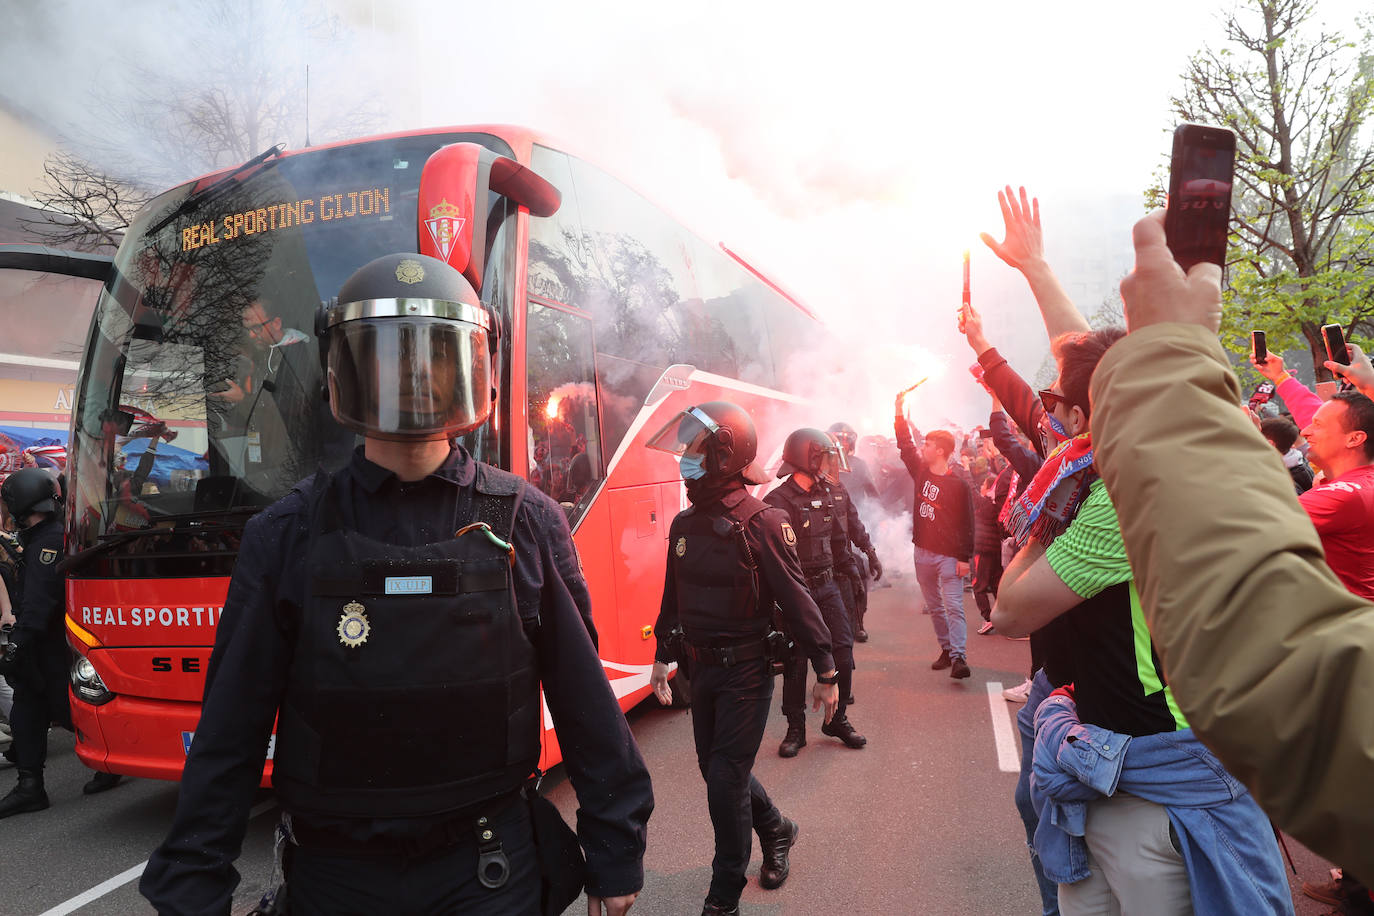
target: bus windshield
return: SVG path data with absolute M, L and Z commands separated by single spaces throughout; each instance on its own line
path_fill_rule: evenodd
M 131 227 L 99 300 L 79 380 L 70 456 L 69 552 L 81 557 L 72 572 L 77 576 L 228 575 L 244 520 L 319 468 L 334 469 L 347 462 L 357 439 L 334 422 L 322 392 L 322 373 L 314 333 L 315 310 L 361 265 L 386 253 L 416 250 L 418 180 L 426 160 L 440 146 L 461 141 L 478 142 L 503 155 L 512 155 L 505 142 L 485 134 L 446 133 L 381 139 L 252 162 L 224 176 L 182 186 L 153 200 Z M 492 194 L 483 300 L 502 323 L 509 311 L 506 273 L 512 258 L 514 205 Z M 470 450 L 487 461 L 501 463 L 495 420 L 464 439 Z

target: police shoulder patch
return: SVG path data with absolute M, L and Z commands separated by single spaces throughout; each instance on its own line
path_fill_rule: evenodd
M 680 558 L 685 556 L 687 545 L 685 537 L 679 537 L 675 546 L 675 553 Z
M 52 548 L 44 548 L 40 551 L 38 559 L 43 565 L 50 565 L 54 563 L 57 557 L 57 550 Z
M 782 533 L 785 542 L 790 545 L 795 545 L 797 541 L 795 532 L 789 522 L 781 522 Z

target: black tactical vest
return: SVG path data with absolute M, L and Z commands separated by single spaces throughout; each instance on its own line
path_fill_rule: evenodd
M 765 637 L 770 629 L 770 615 L 760 607 L 757 562 L 745 538 L 744 531 L 751 518 L 768 507 L 762 501 L 746 495 L 738 504 L 721 514 L 712 515 L 693 507 L 679 514 L 671 525 L 669 561 L 673 566 L 679 617 L 687 641 L 697 646 L 726 645 L 751 637 Z
M 850 500 L 847 489 L 842 485 L 836 485 L 820 484 L 828 494 L 834 509 L 835 520 L 847 545 L 848 542 L 849 531 L 848 506 Z
M 814 575 L 833 568 L 832 540 L 837 522 L 835 508 L 823 485 L 818 481 L 809 492 L 787 492 L 788 509 L 797 538 L 796 548 L 803 571 L 808 575 Z
M 468 808 L 519 788 L 536 767 L 541 749 L 539 682 L 534 651 L 517 612 L 510 554 L 478 528 L 440 542 L 406 548 L 381 542 L 344 527 L 339 518 L 338 475 L 323 483 L 311 514 L 310 586 L 279 717 L 273 781 L 285 811 L 343 817 L 402 817 L 436 815 Z M 508 543 L 525 482 L 517 477 L 478 464 L 474 519 L 455 521 L 455 530 L 470 521 L 485 521 Z

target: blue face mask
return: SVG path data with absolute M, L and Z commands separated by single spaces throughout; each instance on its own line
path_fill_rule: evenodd
M 684 454 L 680 460 L 680 470 L 683 480 L 697 480 L 706 476 L 707 472 L 704 466 L 704 456 L 696 454 Z
M 1045 422 L 1039 431 L 1043 450 L 1046 455 L 1050 454 L 1057 446 L 1072 438 L 1059 420 L 1047 411 L 1044 415 Z

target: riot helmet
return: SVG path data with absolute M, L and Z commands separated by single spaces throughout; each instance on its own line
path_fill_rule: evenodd
M 679 458 L 684 479 L 727 478 L 739 473 L 749 483 L 758 484 L 766 482 L 768 478 L 753 462 L 757 453 L 757 433 L 753 421 L 744 409 L 730 402 L 713 401 L 690 407 L 676 415 L 646 443 L 648 447 L 675 455 Z
M 856 430 L 847 423 L 841 421 L 833 424 L 829 427 L 828 431 L 848 457 L 855 453 L 858 439 Z
M 839 483 L 839 473 L 849 469 L 843 450 L 829 434 L 814 428 L 801 428 L 790 434 L 784 445 L 781 464 L 777 472 L 777 477 L 782 478 L 797 472 L 801 472 L 832 484 Z
M 25 468 L 10 474 L 0 486 L 0 498 L 16 524 L 22 525 L 31 513 L 55 514 L 62 499 L 57 481 L 47 471 L 37 468 Z
M 471 285 L 458 270 L 437 259 L 413 253 L 398 253 L 377 258 L 360 268 L 345 281 L 336 299 L 321 306 L 316 321 L 331 410 L 340 425 L 370 437 L 399 442 L 451 438 L 480 426 L 491 412 L 490 316 Z

